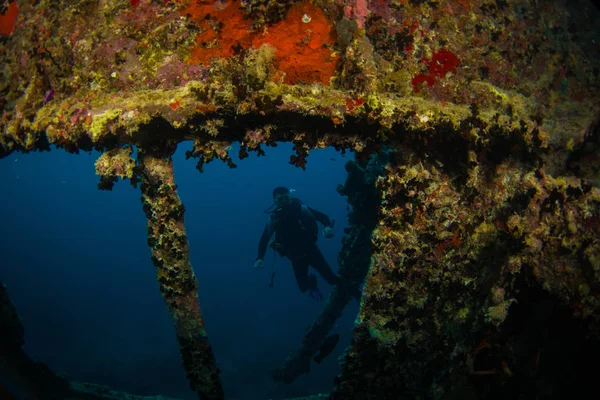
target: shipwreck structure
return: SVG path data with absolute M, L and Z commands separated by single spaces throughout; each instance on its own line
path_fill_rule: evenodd
M 365 287 L 353 338 L 331 393 L 331 399 L 476 398 L 532 393 L 558 399 L 585 390 L 595 379 L 586 367 L 599 351 L 600 307 L 600 39 L 598 10 L 586 1 L 478 0 L 168 0 L 38 1 L 4 0 L 0 2 L 0 108 L 0 158 L 15 152 L 101 150 L 96 166 L 100 189 L 108 190 L 121 178 L 142 192 L 142 207 L 148 219 L 148 240 L 162 295 L 172 315 L 188 381 L 200 399 L 225 399 L 198 301 L 196 280 L 190 263 L 184 221 L 185 209 L 179 198 L 170 157 L 181 142 L 194 141 L 188 157 L 198 159 L 197 168 L 216 159 L 236 167 L 229 153 L 232 141 L 241 143 L 239 158 L 285 141 L 295 144 L 290 164 L 310 169 L 310 150 L 329 146 L 356 155 L 347 165 L 348 179 L 338 190 L 352 206 L 340 261 L 340 273 L 352 287 Z M 22 352 L 23 328 L 5 290 L 0 285 L 0 355 L 3 373 L 33 396 L 42 399 L 115 398 L 120 395 L 61 379 Z M 335 289 L 297 350 L 270 374 L 285 383 L 308 371 L 308 362 L 349 300 L 349 293 Z

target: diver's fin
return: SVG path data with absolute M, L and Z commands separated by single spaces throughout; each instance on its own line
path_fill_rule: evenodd
M 269 282 L 269 287 L 272 288 L 274 287 L 274 280 L 276 272 L 274 270 L 271 275 L 270 284 Z

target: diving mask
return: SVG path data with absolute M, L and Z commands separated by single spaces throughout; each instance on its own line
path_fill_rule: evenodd
M 283 207 L 283 206 L 291 204 L 291 197 L 290 193 L 284 193 L 278 195 L 274 198 L 274 202 L 277 207 Z

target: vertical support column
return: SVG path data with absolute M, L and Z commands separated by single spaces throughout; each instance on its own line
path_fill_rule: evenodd
M 161 292 L 175 323 L 176 333 L 184 366 L 190 386 L 196 392 L 201 400 L 215 400 L 224 398 L 216 361 L 205 328 L 198 301 L 196 280 L 189 258 L 189 250 L 184 223 L 184 207 L 179 198 L 174 180 L 174 172 L 171 158 L 145 153 L 140 149 L 139 159 L 143 178 L 141 187 L 143 208 L 148 220 L 148 242 L 152 252 L 152 260 L 157 269 L 157 277 Z
M 318 350 L 339 317 L 350 300 L 351 297 L 348 291 L 336 287 L 332 291 L 325 305 L 317 318 L 307 331 L 298 349 L 289 355 L 282 367 L 272 369 L 270 372 L 271 377 L 276 381 L 287 383 L 292 383 L 297 377 L 310 371 L 310 363 L 314 355 Z
M 293 382 L 297 377 L 310 371 L 310 364 L 312 357 L 317 351 L 341 315 L 346 306 L 363 281 L 369 270 L 371 255 L 371 235 L 376 225 L 379 202 L 379 195 L 375 185 L 378 176 L 384 175 L 384 169 L 390 158 L 391 150 L 385 149 L 373 155 L 366 162 L 350 161 L 345 165 L 348 175 L 345 184 L 338 187 L 338 192 L 346 197 L 353 209 L 349 214 L 350 227 L 346 228 L 343 240 L 343 246 L 338 257 L 339 273 L 346 284 L 343 288 L 338 287 L 334 288 L 317 318 L 307 331 L 298 350 L 290 354 L 282 367 L 276 368 L 270 371 L 271 376 L 274 380 L 289 383 Z

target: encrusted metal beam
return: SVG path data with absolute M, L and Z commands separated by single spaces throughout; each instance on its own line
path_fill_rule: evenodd
M 138 156 L 143 178 L 141 185 L 143 208 L 148 220 L 148 242 L 152 252 L 152 260 L 157 269 L 157 276 L 161 291 L 174 321 L 183 362 L 191 388 L 198 393 L 199 399 L 216 400 L 224 398 L 218 370 L 198 302 L 197 283 L 189 258 L 189 251 L 184 222 L 184 207 L 179 198 L 174 180 L 174 172 L 171 158 L 141 151 Z
M 342 248 L 338 257 L 340 268 L 339 272 L 346 283 L 346 287 L 341 288 L 335 287 L 322 310 L 305 335 L 299 348 L 289 356 L 282 367 L 272 370 L 271 375 L 275 380 L 290 383 L 299 376 L 310 371 L 310 362 L 313 356 L 318 350 L 353 295 L 355 296 L 368 271 L 371 257 L 371 235 L 375 227 L 379 198 L 375 184 L 378 177 L 384 174 L 384 169 L 390 159 L 390 150 L 386 148 L 362 162 L 351 161 L 346 164 L 348 175 L 345 184 L 338 187 L 338 192 L 345 197 L 352 208 L 349 214 L 350 227 L 346 228 Z

